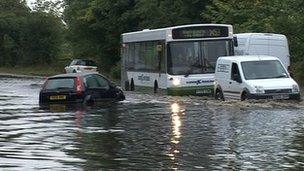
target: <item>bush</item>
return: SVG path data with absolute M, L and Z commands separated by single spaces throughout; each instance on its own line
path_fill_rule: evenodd
M 295 69 L 295 77 L 297 81 L 300 85 L 304 86 L 304 72 L 303 68 L 304 64 L 304 61 L 299 62 L 301 63 L 296 64 Z
M 112 78 L 116 79 L 120 79 L 121 77 L 121 63 L 119 62 L 115 64 L 116 65 L 112 67 L 110 73 Z

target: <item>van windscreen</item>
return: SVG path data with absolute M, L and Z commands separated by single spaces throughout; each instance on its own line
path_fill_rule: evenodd
M 280 62 L 276 60 L 266 60 L 264 61 L 251 61 L 241 62 L 241 64 L 244 76 L 246 80 L 263 79 L 282 78 L 287 78 L 288 76 L 284 68 Z
M 75 85 L 74 78 L 56 78 L 54 79 L 49 79 L 46 84 L 44 88 L 46 90 L 63 89 L 74 89 Z

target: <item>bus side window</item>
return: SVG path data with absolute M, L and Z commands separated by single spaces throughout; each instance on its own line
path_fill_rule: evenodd
M 158 46 L 162 48 L 161 51 L 158 52 L 159 63 L 160 71 L 162 72 L 166 72 L 166 60 L 165 56 L 166 50 L 165 52 L 166 47 L 165 46 L 165 42 L 162 41 L 157 43 L 158 45 L 162 45 L 160 46 Z

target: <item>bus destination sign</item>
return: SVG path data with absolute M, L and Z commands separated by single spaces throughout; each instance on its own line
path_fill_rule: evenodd
M 173 29 L 172 32 L 172 38 L 175 39 L 187 39 L 200 38 L 204 38 L 223 37 L 228 37 L 228 27 L 214 26 L 202 26 L 198 27 L 193 27 L 181 28 Z

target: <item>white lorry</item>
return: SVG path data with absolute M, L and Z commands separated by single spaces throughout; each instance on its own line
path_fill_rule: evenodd
M 219 57 L 217 61 L 215 74 L 214 91 L 214 95 L 216 99 L 237 99 L 241 100 L 252 99 L 291 99 L 300 100 L 300 92 L 298 84 L 291 78 L 286 69 L 278 58 L 270 56 L 250 55 L 244 56 L 237 56 Z
M 287 70 L 288 68 L 289 70 L 290 62 L 290 57 L 288 43 L 286 36 L 281 34 L 265 33 L 243 33 L 239 34 L 234 34 L 234 38 L 235 36 L 237 40 L 237 45 L 235 48 L 235 55 L 266 55 L 278 57 L 281 61 Z

